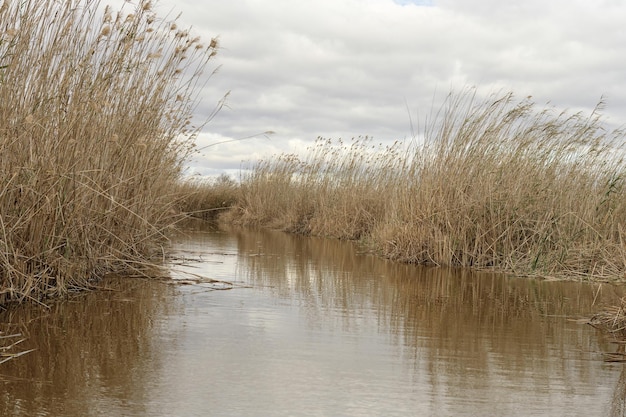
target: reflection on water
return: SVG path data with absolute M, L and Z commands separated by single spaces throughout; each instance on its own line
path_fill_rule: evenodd
M 24 347 L 39 350 L 0 367 L 0 380 L 4 388 L 0 401 L 0 415 L 17 415 L 245 416 L 476 415 L 625 415 L 626 375 L 622 364 L 603 363 L 601 353 L 617 350 L 615 345 L 591 328 L 574 321 L 623 296 L 621 287 L 508 278 L 459 270 L 422 268 L 385 261 L 358 251 L 351 243 L 293 236 L 275 232 L 238 229 L 206 230 L 190 230 L 176 242 L 177 260 L 171 275 L 177 279 L 195 279 L 196 285 L 177 286 L 133 280 L 115 291 L 90 294 L 75 301 L 57 304 L 43 317 L 25 308 L 1 319 L 29 332 Z M 202 278 L 234 283 L 234 289 L 214 283 L 201 283 Z
M 134 279 L 122 281 L 111 278 L 104 284 L 116 290 L 85 294 L 69 301 L 54 303 L 49 311 L 24 307 L 0 315 L 6 333 L 22 332 L 27 338 L 21 348 L 37 350 L 0 366 L 0 382 L 3 386 L 0 401 L 0 416 L 31 416 L 40 415 L 63 416 L 118 415 L 144 415 L 144 403 L 150 388 L 149 381 L 154 373 L 158 373 L 162 366 L 161 346 L 156 345 L 154 335 L 162 328 L 164 316 L 176 314 L 177 304 L 172 287 L 164 285 L 143 285 L 142 281 Z

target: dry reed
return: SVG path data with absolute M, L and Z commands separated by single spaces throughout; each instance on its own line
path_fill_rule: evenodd
M 287 154 L 256 163 L 242 180 L 240 204 L 224 218 L 239 223 L 262 225 L 302 233 L 361 240 L 382 255 L 400 262 L 470 267 L 523 275 L 580 279 L 623 279 L 626 271 L 626 251 L 623 228 L 626 223 L 626 196 L 624 190 L 624 133 L 619 130 L 607 132 L 597 111 L 587 115 L 537 108 L 530 98 L 516 100 L 511 92 L 478 100 L 470 90 L 460 94 L 451 94 L 442 108 L 427 122 L 423 141 L 399 142 L 389 147 L 373 144 L 371 139 L 359 138 L 350 143 L 320 139 L 304 159 Z
M 209 220 L 215 219 L 218 215 L 234 206 L 238 200 L 239 194 L 239 188 L 237 182 L 225 174 L 223 174 L 214 179 L 201 177 L 193 177 L 182 181 L 177 185 L 176 189 L 179 196 L 177 200 L 179 211 L 189 216 Z
M 621 298 L 619 305 L 605 307 L 600 311 L 590 317 L 587 322 L 591 326 L 611 336 L 613 344 L 618 348 L 614 351 L 603 354 L 605 362 L 626 362 L 626 298 Z
M 622 340 L 626 340 L 626 299 L 622 298 L 619 305 L 607 307 L 601 311 L 595 314 L 589 319 L 588 324 L 603 331 L 612 333 Z
M 201 74 L 219 48 L 216 39 L 204 46 L 187 31 L 175 29 L 175 20 L 157 17 L 150 1 L 141 0 L 131 12 L 101 9 L 97 0 L 53 2 L 29 0 L 15 1 L 4 0 L 0 9 L 0 304 L 62 294 L 108 272 L 135 269 L 160 253 L 165 231 L 175 220 L 172 186 L 180 177 L 182 161 L 192 149 L 192 140 L 197 131 L 191 121 L 199 89 L 206 78 Z

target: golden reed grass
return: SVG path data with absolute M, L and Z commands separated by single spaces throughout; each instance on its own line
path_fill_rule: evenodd
M 359 239 L 381 255 L 401 262 L 466 267 L 506 272 L 519 275 L 583 279 L 624 279 L 626 270 L 626 252 L 624 228 L 626 221 L 626 196 L 624 190 L 624 133 L 619 130 L 607 132 L 597 111 L 587 115 L 537 108 L 530 98 L 516 100 L 510 92 L 480 100 L 470 90 L 459 94 L 451 94 L 443 106 L 428 121 L 422 139 L 385 147 L 367 138 L 358 138 L 349 143 L 319 139 L 305 158 L 287 154 L 255 163 L 250 173 L 243 175 L 237 207 L 222 217 L 227 221 L 273 227 L 295 232 L 347 239 Z
M 176 187 L 178 194 L 177 202 L 178 210 L 186 215 L 206 220 L 214 220 L 223 212 L 233 207 L 238 200 L 239 192 L 238 184 L 226 174 L 223 174 L 214 179 L 203 177 L 193 177 L 180 181 Z
M 182 161 L 192 149 L 192 139 L 198 130 L 191 125 L 191 118 L 203 80 L 202 72 L 218 50 L 217 39 L 204 45 L 185 30 L 176 29 L 175 20 L 158 18 L 150 1 L 142 0 L 129 12 L 102 8 L 96 0 L 66 1 L 4 0 L 0 8 L 0 304 L 23 300 L 40 300 L 44 297 L 62 294 L 108 272 L 135 269 L 160 253 L 165 231 L 175 220 L 175 196 L 172 185 L 180 179 Z

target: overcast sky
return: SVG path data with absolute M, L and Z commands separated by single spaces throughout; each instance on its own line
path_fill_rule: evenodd
M 183 13 L 179 22 L 206 40 L 219 35 L 221 49 L 214 63 L 221 66 L 204 92 L 199 115 L 208 114 L 222 96 L 229 91 L 228 104 L 205 129 L 198 141 L 199 146 L 275 131 L 271 136 L 210 146 L 190 162 L 190 172 L 212 175 L 222 172 L 236 173 L 247 162 L 285 151 L 300 152 L 318 136 L 347 139 L 366 134 L 381 142 L 411 138 L 411 120 L 423 119 L 451 91 L 476 86 L 481 94 L 512 90 L 519 98 L 531 95 L 541 107 L 548 102 L 559 109 L 591 111 L 603 95 L 606 100 L 605 120 L 615 125 L 626 123 L 626 2 L 619 0 L 529 0 L 522 1 L 476 0 L 226 0 L 183 1 L 162 0 L 157 4 L 159 13 Z

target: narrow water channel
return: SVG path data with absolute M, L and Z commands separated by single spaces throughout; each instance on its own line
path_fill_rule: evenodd
M 53 304 L 49 312 L 25 307 L 0 315 L 3 334 L 23 333 L 20 349 L 35 351 L 0 365 L 0 415 L 15 416 L 514 416 L 621 416 L 625 414 L 626 372 L 623 364 L 603 362 L 604 355 L 619 348 L 612 340 L 576 320 L 623 296 L 622 287 L 565 282 L 551 282 L 397 264 L 363 253 L 352 243 L 313 238 L 304 238 L 270 231 L 197 227 L 180 236 L 175 243 L 175 259 L 169 273 L 177 285 L 161 280 L 128 279 L 106 281 L 106 289 Z

